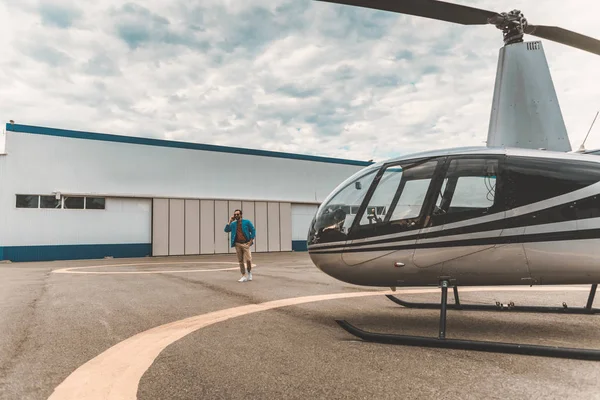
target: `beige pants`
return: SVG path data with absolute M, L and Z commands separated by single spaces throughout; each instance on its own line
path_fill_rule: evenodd
M 249 243 L 235 243 L 235 247 L 238 261 L 239 262 L 240 270 L 241 274 L 245 275 L 246 271 L 245 266 L 247 266 L 247 271 L 250 272 L 252 265 L 252 259 L 250 245 Z

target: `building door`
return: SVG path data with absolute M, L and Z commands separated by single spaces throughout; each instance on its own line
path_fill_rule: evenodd
M 291 203 L 281 202 L 262 202 L 231 200 L 177 199 L 153 198 L 152 211 L 152 256 L 190 255 L 207 254 L 223 254 L 234 253 L 230 246 L 230 234 L 223 231 L 235 209 L 240 208 L 243 212 L 243 217 L 252 221 L 256 231 L 256 238 L 251 250 L 255 252 L 279 252 L 292 250 L 292 218 Z

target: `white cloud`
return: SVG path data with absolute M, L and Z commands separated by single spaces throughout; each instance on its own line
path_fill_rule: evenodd
M 0 30 L 3 56 L 0 60 L 0 120 L 35 125 L 350 158 L 377 160 L 406 152 L 463 145 L 482 145 L 486 139 L 501 32 L 490 26 L 463 26 L 421 18 L 307 0 L 228 0 L 119 2 L 115 0 L 99 0 L 83 7 L 71 0 L 48 3 L 10 0 L 0 3 L 0 14 L 10 16 Z M 543 41 L 572 145 L 576 149 L 583 139 L 600 104 L 596 72 L 600 70 L 600 57 L 555 43 Z M 532 24 L 555 25 L 600 38 L 600 27 L 596 17 L 600 8 L 596 0 L 531 2 L 525 1 L 462 0 L 461 4 L 498 11 L 520 8 Z M 587 140 L 586 148 L 600 147 L 600 122 Z

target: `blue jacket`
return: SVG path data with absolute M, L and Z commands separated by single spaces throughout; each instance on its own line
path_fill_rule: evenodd
M 251 221 L 242 218 L 242 231 L 244 235 L 248 241 L 255 239 L 255 229 Z M 234 221 L 230 224 L 227 224 L 224 229 L 225 232 L 233 232 L 230 237 L 231 247 L 235 247 L 235 241 L 237 230 L 237 225 L 238 221 Z

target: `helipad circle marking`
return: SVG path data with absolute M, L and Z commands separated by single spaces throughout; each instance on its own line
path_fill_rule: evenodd
M 136 399 L 140 379 L 158 356 L 166 347 L 189 334 L 205 327 L 234 318 L 262 311 L 299 304 L 347 298 L 373 296 L 382 296 L 388 294 L 413 294 L 438 293 L 439 289 L 413 289 L 394 291 L 374 291 L 317 295 L 283 299 L 225 309 L 179 320 L 156 327 L 137 334 L 115 345 L 79 367 L 57 386 L 48 400 L 103 400 L 107 399 L 130 400 Z M 522 291 L 590 291 L 585 287 L 534 287 L 525 289 L 518 287 L 464 287 L 461 292 Z
M 207 262 L 209 261 L 202 262 L 198 261 L 190 262 L 175 262 L 171 261 L 166 263 L 139 263 L 117 264 L 111 264 L 77 267 L 70 267 L 53 270 L 52 273 L 75 274 L 148 274 L 171 273 L 207 272 L 234 270 L 239 270 L 239 264 L 236 262 Z M 229 265 L 233 264 L 237 267 L 214 269 L 204 269 L 182 270 L 169 270 L 147 271 L 77 271 L 75 270 L 98 268 L 133 266 L 150 266 L 157 265 L 161 266 L 171 264 L 229 264 Z M 251 266 L 256 268 L 256 263 Z

